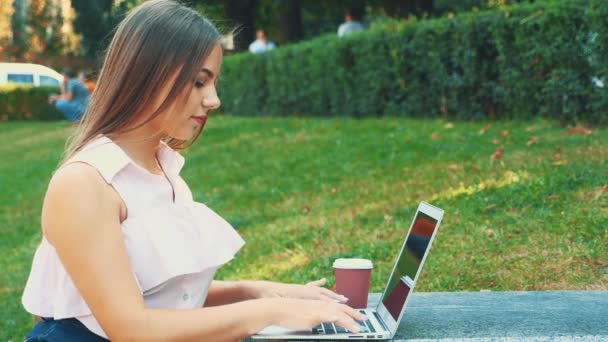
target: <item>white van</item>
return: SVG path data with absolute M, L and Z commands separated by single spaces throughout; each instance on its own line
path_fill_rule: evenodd
M 52 69 L 42 65 L 25 63 L 0 63 L 0 86 L 8 84 L 28 85 L 37 86 L 55 86 L 59 87 L 64 78 L 61 74 Z

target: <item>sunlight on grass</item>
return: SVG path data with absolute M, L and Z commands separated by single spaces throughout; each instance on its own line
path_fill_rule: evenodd
M 251 267 L 247 269 L 238 276 L 242 279 L 272 279 L 276 272 L 297 269 L 306 265 L 310 262 L 310 259 L 306 252 L 301 247 L 294 250 L 289 250 L 279 254 L 267 260 L 258 260 L 258 262 L 251 265 Z
M 500 179 L 490 179 L 482 181 L 477 184 L 465 187 L 462 181 L 457 188 L 449 189 L 443 192 L 436 194 L 431 197 L 431 201 L 444 200 L 448 200 L 463 195 L 472 195 L 478 192 L 493 188 L 499 188 L 515 184 L 530 178 L 529 172 L 524 171 L 518 172 L 506 171 Z

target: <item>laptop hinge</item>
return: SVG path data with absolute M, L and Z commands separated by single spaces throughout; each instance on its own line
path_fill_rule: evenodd
M 373 311 L 373 313 L 380 325 L 382 325 L 382 326 L 385 331 L 390 331 L 384 323 L 382 319 L 376 311 Z

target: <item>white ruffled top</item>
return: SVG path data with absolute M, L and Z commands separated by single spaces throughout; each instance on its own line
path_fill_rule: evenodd
M 166 176 L 154 175 L 134 162 L 123 150 L 110 139 L 104 136 L 99 136 L 63 165 L 75 162 L 84 162 L 96 168 L 105 181 L 113 187 L 121 197 L 127 207 L 128 217 L 120 224 L 131 266 L 147 308 L 190 309 L 203 307 L 209 287 L 217 269 L 232 259 L 245 243 L 232 226 L 204 204 L 194 201 L 190 190 L 179 174 L 184 164 L 184 157 L 162 142 L 157 156 Z M 35 253 L 31 270 L 22 299 L 25 309 L 34 315 L 58 319 L 77 318 L 91 331 L 103 337 L 108 337 L 94 318 L 90 309 L 64 268 L 53 246 L 43 237 Z

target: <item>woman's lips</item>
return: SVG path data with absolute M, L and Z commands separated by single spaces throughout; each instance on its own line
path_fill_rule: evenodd
M 207 117 L 205 116 L 193 116 L 192 119 L 199 125 L 203 125 L 206 121 Z

